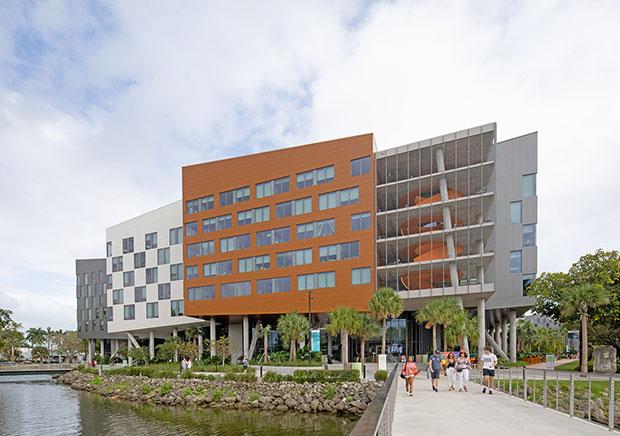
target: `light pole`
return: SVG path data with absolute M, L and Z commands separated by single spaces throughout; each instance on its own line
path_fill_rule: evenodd
M 312 290 L 308 289 L 308 309 L 309 331 L 309 338 L 308 365 L 310 368 L 311 364 L 312 342 L 312 321 L 311 317 L 312 315 L 311 308 L 312 294 Z

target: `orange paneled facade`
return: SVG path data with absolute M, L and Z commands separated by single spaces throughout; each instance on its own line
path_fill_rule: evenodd
M 312 273 L 335 272 L 335 287 L 312 289 L 312 313 L 330 312 L 339 306 L 348 306 L 364 312 L 375 287 L 375 184 L 374 141 L 372 134 L 356 136 L 182 167 L 184 214 L 183 218 L 184 228 L 190 223 L 196 222 L 197 231 L 195 235 L 183 235 L 184 267 L 197 266 L 198 276 L 193 278 L 186 276 L 184 281 L 185 315 L 203 317 L 230 315 L 281 314 L 296 310 L 303 313 L 308 311 L 308 291 L 298 290 L 298 276 Z M 320 246 L 359 241 L 359 255 L 348 259 L 321 262 L 319 258 Z M 319 210 L 319 195 L 349 189 L 359 187 L 359 199 L 351 204 Z M 297 239 L 297 224 L 335 219 L 335 232 L 328 236 Z M 334 165 L 333 180 L 312 186 L 297 187 L 297 174 Z M 306 265 L 277 267 L 276 253 L 303 249 L 312 249 L 312 262 Z M 311 212 L 279 218 L 276 212 L 276 204 L 311 197 Z M 289 226 L 290 240 L 276 244 L 257 246 L 257 232 Z M 288 191 L 257 199 L 257 184 L 289 176 Z M 290 277 L 290 291 L 258 294 L 257 280 Z M 269 206 L 269 221 L 239 226 L 238 213 L 246 210 Z M 269 255 L 270 268 L 252 272 L 239 272 L 239 259 Z M 249 200 L 227 205 L 220 205 L 220 193 L 249 186 Z M 221 239 L 250 233 L 249 247 L 223 253 Z M 232 274 L 204 277 L 203 264 L 232 260 Z M 250 295 L 222 297 L 222 283 L 251 282 Z M 203 233 L 203 220 L 229 214 L 231 218 L 229 228 Z M 188 214 L 187 202 L 213 195 L 213 208 Z M 189 257 L 188 249 L 193 243 L 213 241 L 213 254 Z M 197 300 L 188 298 L 188 290 L 212 285 L 213 298 Z M 369 212 L 370 226 L 362 230 L 352 231 L 352 215 Z M 370 283 L 352 285 L 352 269 L 370 268 Z M 352 160 L 369 157 L 369 170 L 358 175 L 352 175 Z

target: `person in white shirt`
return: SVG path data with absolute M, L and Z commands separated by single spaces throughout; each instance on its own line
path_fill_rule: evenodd
M 486 346 L 484 349 L 484 354 L 480 358 L 483 364 L 483 386 L 482 393 L 486 393 L 487 387 L 489 390 L 489 394 L 492 394 L 492 390 L 494 385 L 495 368 L 498 361 L 496 355 L 492 353 L 492 350 L 490 346 Z

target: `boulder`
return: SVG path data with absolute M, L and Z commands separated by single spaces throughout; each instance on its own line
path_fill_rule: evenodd
M 594 362 L 593 369 L 595 373 L 615 374 L 617 369 L 616 358 L 616 349 L 611 346 L 602 346 L 594 349 L 593 354 L 593 358 Z

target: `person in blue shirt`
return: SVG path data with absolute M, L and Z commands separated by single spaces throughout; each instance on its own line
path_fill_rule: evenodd
M 438 392 L 438 385 L 441 369 L 441 358 L 439 350 L 435 350 L 434 354 L 430 357 L 428 362 L 432 383 L 432 389 L 436 392 Z

